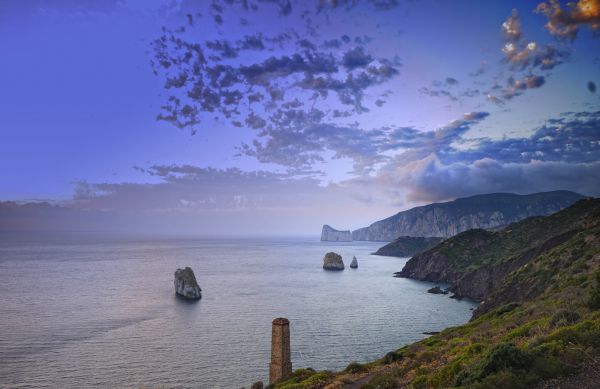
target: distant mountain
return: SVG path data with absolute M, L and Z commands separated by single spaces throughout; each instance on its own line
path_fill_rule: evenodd
M 567 207 L 585 197 L 579 194 L 568 191 L 554 191 L 523 195 L 504 193 L 485 194 L 464 198 L 460 198 L 450 202 L 438 203 L 413 208 L 376 222 L 367 227 L 352 231 L 352 240 L 367 241 L 384 241 L 389 242 L 401 236 L 426 237 L 450 237 L 467 230 L 476 228 L 483 229 L 492 229 L 513 223 L 531 216 L 542 216 L 551 214 Z
M 410 257 L 427 250 L 435 246 L 445 239 L 444 238 L 432 237 L 416 237 L 402 236 L 382 247 L 377 250 L 373 255 L 404 257 Z

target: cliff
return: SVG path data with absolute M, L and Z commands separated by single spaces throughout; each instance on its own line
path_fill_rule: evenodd
M 374 223 L 367 227 L 361 228 L 352 232 L 352 239 L 362 241 L 383 241 L 390 242 L 400 236 L 427 237 L 450 237 L 470 229 L 486 229 L 490 230 L 513 223 L 532 216 L 542 216 L 554 213 L 571 205 L 585 196 L 569 191 L 554 191 L 523 195 L 501 193 L 478 195 L 442 203 L 435 203 L 410 209 Z
M 596 199 L 581 200 L 568 208 L 546 217 L 534 217 L 512 224 L 501 231 L 469 230 L 446 240 L 437 246 L 410 259 L 398 275 L 402 277 L 434 282 L 450 283 L 450 290 L 459 296 L 486 301 L 475 311 L 475 316 L 494 308 L 506 299 L 488 299 L 500 288 L 507 275 L 525 266 L 560 245 L 568 241 L 590 223 L 596 222 L 600 211 L 600 200 Z M 522 291 L 530 288 L 516 288 L 510 292 L 512 302 L 531 295 Z
M 390 243 L 378 249 L 374 254 L 383 256 L 410 257 L 427 250 L 435 246 L 445 239 L 444 238 L 432 237 L 417 237 L 401 236 Z
M 530 218 L 511 225 L 500 231 L 471 230 L 458 235 L 411 259 L 402 272 L 424 279 L 452 281 L 454 291 L 483 298 L 471 321 L 464 325 L 445 329 L 420 341 L 389 352 L 380 359 L 364 364 L 351 362 L 344 371 L 333 373 L 302 369 L 294 372 L 292 380 L 279 384 L 275 388 L 311 388 L 317 381 L 321 387 L 350 388 L 450 388 L 573 388 L 596 387 L 598 383 L 598 362 L 600 358 L 600 199 L 580 200 L 570 207 L 551 216 Z M 431 298 L 448 298 L 441 295 Z M 398 326 L 404 325 L 400 319 Z
M 322 228 L 321 241 L 334 241 L 347 242 L 352 241 L 352 236 L 350 231 L 348 230 L 343 231 L 337 230 L 328 225 L 324 225 Z

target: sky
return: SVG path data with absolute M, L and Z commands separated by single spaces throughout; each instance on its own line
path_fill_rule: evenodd
M 570 4 L 559 1 L 326 0 L 225 0 L 219 1 L 159 0 L 1 0 L 0 15 L 0 230 L 82 230 L 180 234 L 232 235 L 257 234 L 318 234 L 323 223 L 342 229 L 354 229 L 413 206 L 478 194 L 498 192 L 527 193 L 565 189 L 591 196 L 600 196 L 600 17 L 600 0 L 583 0 Z

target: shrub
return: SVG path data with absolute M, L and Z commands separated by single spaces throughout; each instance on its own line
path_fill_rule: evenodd
M 469 372 L 463 371 L 456 376 L 454 384 L 457 386 L 478 382 L 489 376 L 503 371 L 507 371 L 516 374 L 526 371 L 531 365 L 532 361 L 532 356 L 511 343 L 501 343 L 490 350 L 476 368 Z
M 590 297 L 588 301 L 588 306 L 592 309 L 600 309 L 600 271 L 596 271 L 594 275 L 596 286 L 592 289 Z
M 366 371 L 366 370 L 365 366 L 357 362 L 352 362 L 346 367 L 345 372 L 353 374 L 358 373 L 360 373 Z
M 414 389 L 425 389 L 427 386 L 427 376 L 423 375 L 422 375 L 415 377 L 411 383 L 410 387 Z
M 402 359 L 402 355 L 400 353 L 396 352 L 389 352 L 384 356 L 383 361 L 385 364 L 389 364 L 399 360 Z
M 550 321 L 550 325 L 554 327 L 568 325 L 572 324 L 576 322 L 580 319 L 580 315 L 576 312 L 563 309 L 556 312 L 552 317 Z
M 397 381 L 391 374 L 387 373 L 386 374 L 382 374 L 373 378 L 366 384 L 361 386 L 361 389 L 393 389 L 397 387 Z

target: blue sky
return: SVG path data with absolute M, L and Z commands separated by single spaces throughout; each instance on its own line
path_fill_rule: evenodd
M 313 232 L 324 223 L 354 228 L 414 205 L 488 192 L 529 193 L 544 190 L 567 189 L 594 196 L 600 195 L 600 92 L 596 90 L 600 80 L 600 18 L 597 0 L 584 0 L 570 6 L 560 2 L 522 1 L 297 1 L 277 0 L 219 1 L 41 1 L 29 0 L 0 2 L 0 105 L 3 113 L 0 125 L 0 201 L 47 202 L 72 216 L 60 228 L 71 228 L 82 213 L 89 221 L 76 226 L 110 229 L 113 219 L 132 230 L 202 233 L 223 231 L 248 232 Z

